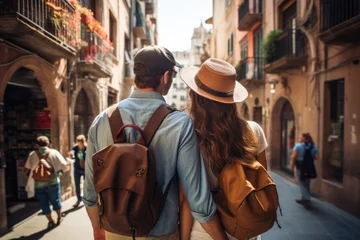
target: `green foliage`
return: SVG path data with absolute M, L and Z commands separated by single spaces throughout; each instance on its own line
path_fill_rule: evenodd
M 278 29 L 276 30 L 272 30 L 267 36 L 263 44 L 263 49 L 265 64 L 271 61 L 276 55 L 276 47 L 275 43 L 277 39 L 283 32 L 283 30 L 282 29 Z

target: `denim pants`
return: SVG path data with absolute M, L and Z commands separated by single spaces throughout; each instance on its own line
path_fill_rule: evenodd
M 60 188 L 60 183 L 52 185 L 46 187 L 36 188 L 35 190 L 35 194 L 38 199 L 40 203 L 41 208 L 44 215 L 47 215 L 51 213 L 49 202 L 53 207 L 54 212 L 55 211 L 61 209 Z
M 78 201 L 82 201 L 81 190 L 80 185 L 80 180 L 82 175 L 85 179 L 85 173 L 83 169 L 76 169 L 75 167 L 74 172 L 74 178 L 75 184 L 76 194 Z
M 302 196 L 302 200 L 310 200 L 311 196 L 310 191 L 310 183 L 311 179 L 309 178 L 307 178 L 303 180 L 301 180 L 301 173 L 299 169 L 297 169 L 297 182 L 299 186 Z

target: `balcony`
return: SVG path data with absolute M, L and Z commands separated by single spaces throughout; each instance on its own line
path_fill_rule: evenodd
M 37 54 L 47 60 L 52 62 L 60 58 L 69 58 L 75 56 L 76 52 L 75 46 L 76 42 L 76 34 L 71 34 L 73 29 L 70 29 L 72 19 L 75 8 L 65 0 L 0 0 L 0 34 L 5 38 Z
M 154 1 L 152 0 L 148 2 L 146 2 L 145 7 L 145 13 L 150 15 L 154 14 Z
M 114 57 L 113 53 L 113 49 L 108 42 L 101 38 L 98 34 L 93 31 L 86 30 L 83 26 L 81 34 L 81 39 L 88 44 L 81 48 L 77 64 L 77 72 L 84 77 L 91 75 L 96 78 L 107 78 L 112 76 L 113 61 Z
M 238 13 L 239 19 L 238 26 L 238 30 L 241 31 L 249 31 L 257 22 L 262 21 L 262 0 L 244 0 L 242 4 L 239 6 Z
M 360 41 L 360 0 L 348 0 L 344 1 L 330 0 L 321 0 L 321 22 L 319 38 L 326 43 L 336 44 L 351 43 Z
M 265 65 L 264 70 L 267 73 L 281 73 L 282 71 L 291 69 L 298 68 L 306 64 L 307 60 L 306 53 L 306 38 L 304 34 L 300 30 L 296 29 L 288 29 L 283 32 L 274 42 L 274 48 L 275 52 L 270 56 L 268 56 L 266 60 L 267 64 Z
M 146 37 L 145 26 L 145 19 L 141 10 L 141 9 L 140 5 L 138 1 L 136 1 L 135 16 L 135 20 L 133 29 L 133 33 L 135 38 L 141 38 L 141 39 Z
M 237 70 L 237 81 L 242 82 L 240 83 L 249 89 L 263 85 L 265 83 L 264 79 L 263 66 L 263 59 L 259 57 L 251 57 L 241 60 L 236 70 Z

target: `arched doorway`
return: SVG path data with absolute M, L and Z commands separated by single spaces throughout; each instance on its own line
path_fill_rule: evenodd
M 275 104 L 272 112 L 271 135 L 271 166 L 275 168 L 279 168 L 285 171 L 291 172 L 290 162 L 291 158 L 292 149 L 295 143 L 296 128 L 295 121 L 295 114 L 292 106 L 290 102 L 285 98 L 280 98 Z
M 282 109 L 281 114 L 281 167 L 285 170 L 291 170 L 291 158 L 292 148 L 294 147 L 295 141 L 295 117 L 293 109 L 289 101 L 286 101 Z
M 50 110 L 46 96 L 41 87 L 34 71 L 24 67 L 21 67 L 16 70 L 7 83 L 3 97 L 3 138 L 4 142 L 3 147 L 5 161 L 6 165 L 5 172 L 5 184 L 6 200 L 8 216 L 8 226 L 10 227 L 25 219 L 40 209 L 38 201 L 34 199 L 29 199 L 25 190 L 27 179 L 24 168 L 27 158 L 30 152 L 36 149 L 36 138 L 41 135 L 45 135 L 51 140 L 51 117 Z
M 77 97 L 75 105 L 74 118 L 74 133 L 75 137 L 79 135 L 83 135 L 87 136 L 87 134 L 93 120 L 93 116 L 94 116 L 90 102 L 89 98 L 84 89 L 81 89 Z
M 247 104 L 245 103 L 243 103 L 241 107 L 241 115 L 244 119 L 249 120 L 250 120 L 249 115 L 249 109 Z

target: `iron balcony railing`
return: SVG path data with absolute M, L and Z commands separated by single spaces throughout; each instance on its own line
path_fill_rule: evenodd
M 244 0 L 244 2 L 240 5 L 239 10 L 239 23 L 244 19 L 247 14 L 255 14 L 262 13 L 262 0 Z
M 113 52 L 113 48 L 108 41 L 101 38 L 96 32 L 86 29 L 82 26 L 81 37 L 82 40 L 88 44 L 80 49 L 80 62 L 91 62 L 97 64 L 105 69 L 109 72 L 111 72 L 113 65 L 113 59 L 114 57 Z
M 49 37 L 63 44 L 65 43 L 68 47 L 74 47 L 76 44 L 76 36 L 72 32 L 69 26 L 73 20 L 72 17 L 75 9 L 67 0 L 0 0 L 0 16 L 15 16 L 35 28 L 42 32 Z
M 305 57 L 306 55 L 306 39 L 304 34 L 298 29 L 287 29 L 276 39 L 275 46 L 275 52 L 273 56 L 269 57 L 268 63 L 278 60 L 284 57 Z
M 249 57 L 240 61 L 240 64 L 238 70 L 237 76 L 238 81 L 251 79 L 256 80 L 260 80 L 262 79 L 264 75 L 263 70 L 263 59 L 260 57 Z
M 343 1 L 335 0 L 321 0 L 321 26 L 320 31 L 323 32 L 328 30 L 334 27 L 355 17 L 360 15 L 360 0 L 341 0 Z

